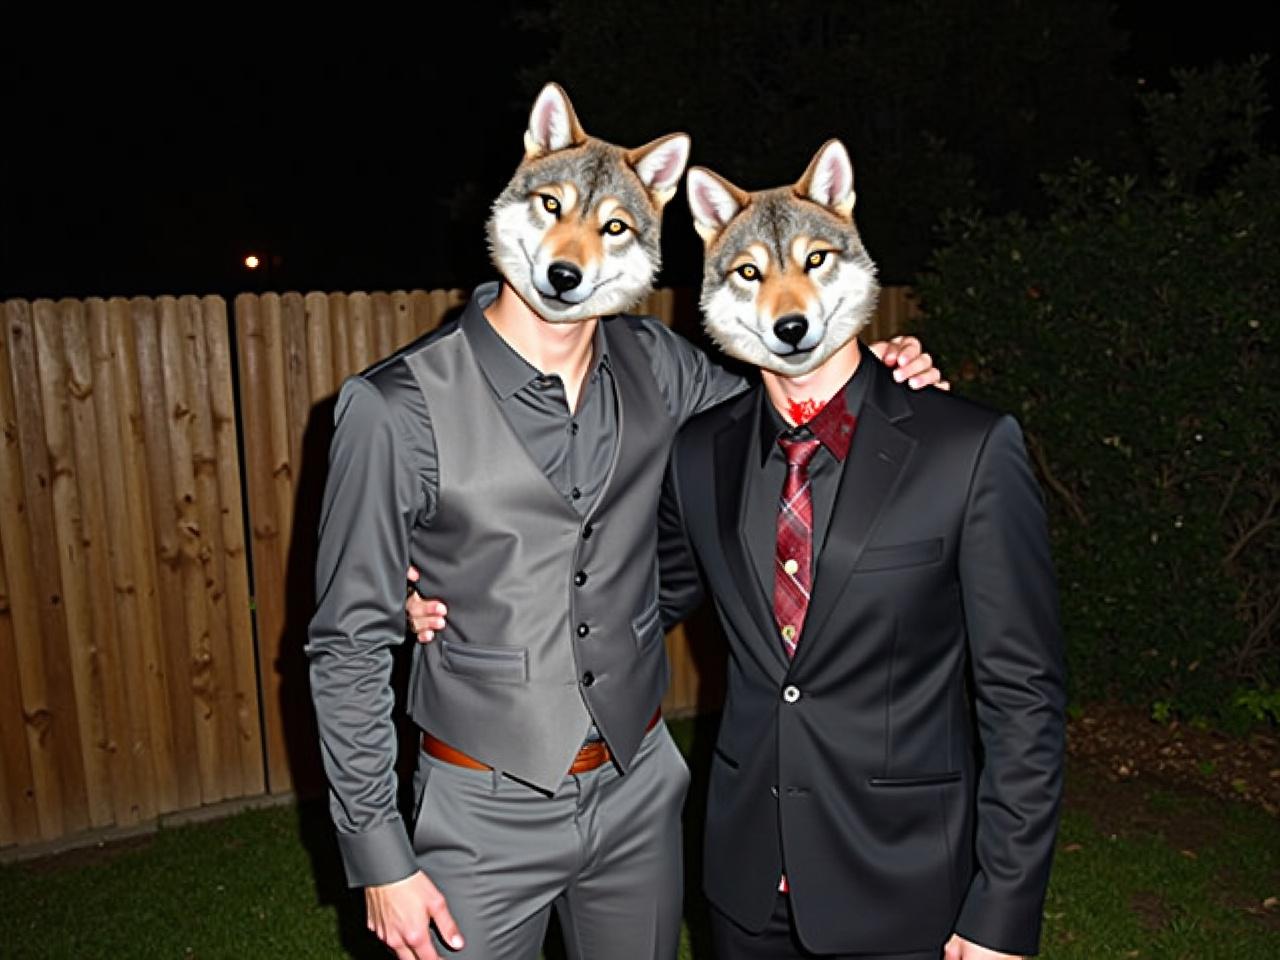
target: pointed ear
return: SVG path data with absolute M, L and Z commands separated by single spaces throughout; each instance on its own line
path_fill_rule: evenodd
M 688 197 L 696 229 L 706 244 L 710 244 L 742 209 L 750 203 L 750 195 L 705 167 L 693 167 L 688 171 L 687 186 Z
M 680 132 L 659 138 L 646 145 L 627 152 L 626 159 L 651 193 L 659 207 L 663 206 L 674 194 L 688 160 L 691 143 L 689 136 Z
M 852 164 L 845 146 L 837 139 L 831 139 L 819 150 L 795 188 L 797 194 L 830 209 L 846 219 L 851 219 L 855 200 Z
M 557 83 L 550 82 L 542 89 L 531 111 L 528 129 L 525 134 L 526 160 L 581 144 L 588 138 L 579 123 L 566 93 Z

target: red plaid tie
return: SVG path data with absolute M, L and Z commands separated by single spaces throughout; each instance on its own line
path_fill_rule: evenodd
M 780 436 L 778 441 L 787 457 L 787 472 L 780 501 L 777 523 L 774 604 L 774 614 L 788 657 L 794 656 L 809 602 L 812 579 L 812 504 L 808 464 L 822 443 L 818 439 L 792 440 Z

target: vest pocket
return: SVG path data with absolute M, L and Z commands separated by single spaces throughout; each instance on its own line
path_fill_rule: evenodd
M 652 642 L 661 641 L 663 634 L 660 621 L 660 608 L 658 600 L 655 594 L 652 604 L 642 613 L 631 621 L 637 649 L 643 650 Z
M 528 654 L 526 649 L 485 647 L 469 643 L 437 639 L 440 645 L 441 663 L 446 670 L 459 676 L 490 682 L 525 683 L 528 679 Z

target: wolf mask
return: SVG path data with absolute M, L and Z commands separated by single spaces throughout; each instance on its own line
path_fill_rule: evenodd
M 878 294 L 875 267 L 866 252 L 853 220 L 853 167 L 842 142 L 831 139 L 818 152 L 797 184 L 749 194 L 706 168 L 691 167 L 686 184 L 694 222 L 706 248 L 701 304 L 705 329 L 726 355 L 792 378 L 814 371 L 856 336 L 872 316 Z
M 507 282 L 534 311 L 550 322 L 573 322 L 618 312 L 636 304 L 651 288 L 660 266 L 660 230 L 662 209 L 674 193 L 689 157 L 690 138 L 681 132 L 667 135 L 639 148 L 625 149 L 585 135 L 563 88 L 549 82 L 535 100 L 525 138 L 525 155 L 512 180 L 495 202 L 487 230 L 492 261 Z

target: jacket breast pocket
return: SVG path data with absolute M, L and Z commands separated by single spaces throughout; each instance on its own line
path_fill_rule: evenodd
M 655 595 L 652 604 L 632 620 L 632 628 L 636 645 L 639 650 L 645 650 L 650 643 L 661 641 L 664 634 L 660 621 L 660 606 Z
M 908 543 L 866 548 L 853 569 L 855 573 L 874 572 L 928 564 L 940 561 L 943 555 L 943 538 L 935 538 Z
M 445 670 L 459 676 L 487 682 L 514 683 L 526 683 L 528 679 L 528 655 L 525 649 L 488 647 L 439 639 L 435 642 L 440 644 L 441 662 Z

